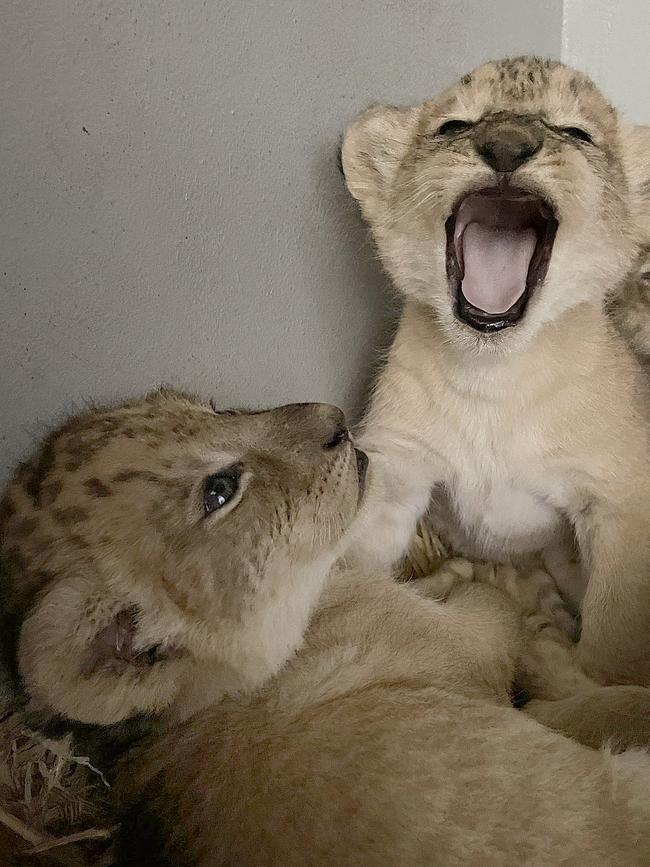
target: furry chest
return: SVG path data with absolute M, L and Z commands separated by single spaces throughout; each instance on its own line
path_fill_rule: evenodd
M 556 509 L 541 497 L 512 483 L 505 481 L 499 483 L 490 483 L 470 487 L 462 484 L 457 485 L 452 495 L 455 514 L 464 531 L 482 551 L 503 554 L 516 554 L 538 550 L 550 542 L 560 524 L 560 516 Z
M 532 454 L 519 453 L 515 447 L 509 449 L 506 441 L 499 451 L 484 442 L 472 444 L 472 448 L 454 456 L 452 474 L 445 482 L 445 493 L 434 499 L 434 507 L 441 504 L 448 517 L 444 522 L 457 549 L 468 556 L 503 557 L 537 551 L 549 544 L 561 526 L 562 516 L 555 504 L 557 500 L 550 477 L 540 471 L 539 463 Z

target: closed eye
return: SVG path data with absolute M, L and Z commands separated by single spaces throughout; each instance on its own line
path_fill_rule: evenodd
M 445 136 L 449 136 L 457 134 L 469 129 L 473 126 L 470 122 L 458 119 L 453 119 L 447 121 L 441 125 L 437 131 L 437 134 Z
M 593 144 L 593 140 L 590 134 L 585 130 L 579 127 L 573 126 L 569 126 L 567 127 L 562 127 L 560 131 L 565 134 L 576 140 L 584 142 L 588 144 Z

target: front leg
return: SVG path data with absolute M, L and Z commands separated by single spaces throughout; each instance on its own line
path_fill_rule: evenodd
M 366 571 L 386 572 L 405 555 L 419 519 L 427 509 L 433 486 L 450 479 L 450 469 L 440 450 L 448 426 L 445 395 L 435 370 L 435 359 L 428 355 L 434 336 L 426 309 L 413 300 L 406 301 L 401 321 L 386 363 L 375 385 L 368 410 L 363 420 L 356 444 L 368 454 L 369 462 L 365 499 L 348 552 L 348 559 Z
M 577 511 L 573 518 L 582 559 L 590 576 L 582 605 L 582 631 L 578 649 L 578 660 L 586 672 L 601 682 L 650 686 L 650 496 L 645 503 L 643 497 L 621 506 L 611 499 L 606 502 L 595 499 L 587 507 Z
M 588 577 L 584 564 L 580 560 L 580 554 L 577 547 L 574 529 L 566 522 L 551 543 L 545 547 L 541 554 L 544 567 L 554 579 L 564 601 L 575 618 L 580 613 L 586 589 Z
M 380 441 L 376 435 L 368 446 L 364 437 L 359 438 L 358 445 L 369 454 L 369 467 L 364 504 L 355 526 L 346 558 L 351 564 L 366 571 L 381 572 L 389 570 L 404 556 L 415 532 L 417 522 L 427 509 L 433 487 L 439 480 L 437 461 L 429 459 L 418 444 L 399 443 L 396 436 L 387 436 Z

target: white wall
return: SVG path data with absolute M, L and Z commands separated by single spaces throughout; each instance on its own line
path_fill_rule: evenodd
M 646 0 L 565 0 L 564 5 L 562 33 L 562 60 L 585 71 L 596 80 L 610 99 L 630 122 L 650 124 L 650 2 Z
M 385 284 L 335 165 L 336 142 L 346 123 L 372 100 L 412 102 L 430 95 L 484 59 L 529 51 L 559 56 L 562 0 L 381 0 L 210 0 L 3 0 L 0 33 L 0 289 L 2 304 L 0 322 L 0 478 L 48 423 L 86 398 L 108 399 L 137 392 L 162 382 L 197 389 L 224 404 L 267 404 L 291 400 L 324 399 L 357 408 L 386 326 Z

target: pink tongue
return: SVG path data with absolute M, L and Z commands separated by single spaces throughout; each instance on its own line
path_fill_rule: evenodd
M 464 277 L 462 281 L 462 292 L 469 303 L 486 313 L 495 314 L 506 312 L 525 291 L 528 270 L 535 248 L 537 239 L 535 230 L 531 228 L 516 229 L 490 226 L 472 221 L 465 229 L 462 237 L 464 268 Z

